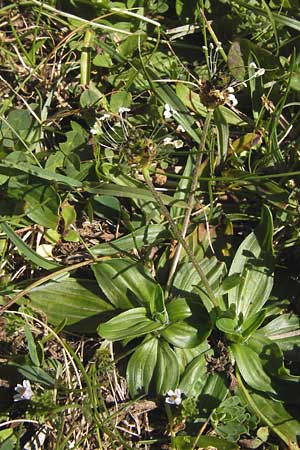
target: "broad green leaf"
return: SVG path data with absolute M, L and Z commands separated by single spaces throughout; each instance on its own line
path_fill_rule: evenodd
M 253 334 L 259 327 L 263 322 L 264 321 L 266 316 L 266 312 L 265 310 L 261 310 L 247 318 L 242 325 L 240 330 L 242 334 L 244 339 L 247 338 Z
M 120 55 L 124 58 L 127 58 L 132 56 L 134 52 L 138 50 L 139 45 L 141 45 L 147 38 L 147 34 L 143 32 L 138 32 L 123 40 L 121 44 L 118 46 L 117 50 Z
M 115 309 L 114 307 L 101 297 L 101 293 L 97 285 L 94 281 L 69 278 L 66 280 L 49 282 L 34 289 L 26 295 L 31 299 L 30 304 L 35 308 L 39 309 L 45 313 L 50 323 L 56 325 L 60 324 L 64 317 L 66 320 L 66 325 L 83 332 L 94 332 L 99 324 L 100 320 L 106 319 L 106 313 Z
M 170 236 L 170 233 L 167 228 L 165 224 L 152 224 L 138 229 L 128 235 L 122 237 L 113 241 L 106 243 L 99 244 L 94 246 L 89 249 L 93 255 L 98 256 L 100 255 L 104 256 L 108 256 L 128 251 L 134 248 L 138 249 L 144 246 L 148 246 L 152 244 L 157 243 L 161 240 L 166 238 Z
M 295 90 L 298 91 L 300 91 L 300 71 L 294 71 L 291 76 L 290 87 Z
M 47 228 L 51 228 L 55 229 L 58 223 L 59 218 L 58 215 L 59 202 L 59 197 L 56 191 L 52 186 L 44 185 L 37 185 L 39 186 L 34 186 L 26 192 L 24 197 L 26 202 L 26 208 L 25 212 L 30 219 L 34 222 L 43 226 Z
M 187 396 L 198 396 L 205 384 L 210 374 L 207 373 L 207 362 L 206 357 L 212 355 L 212 350 L 205 350 L 204 352 L 192 360 L 185 370 L 179 385 L 179 387 L 183 393 Z
M 283 354 L 279 347 L 277 343 L 271 340 L 258 331 L 252 336 L 248 339 L 247 343 L 251 349 L 255 351 L 259 356 L 261 362 L 265 370 L 269 375 L 286 382 L 290 382 L 290 386 L 294 385 L 295 388 L 295 383 L 299 384 L 300 377 L 295 375 L 291 375 L 288 369 L 285 368 L 284 363 L 284 359 Z
M 214 448 L 220 450 L 236 450 L 240 447 L 235 443 L 229 442 L 226 440 L 211 436 L 191 436 L 188 435 L 184 436 L 177 436 L 173 439 L 177 450 L 190 450 L 193 448 L 199 448 L 203 449 Z
M 0 223 L 0 227 L 7 236 L 16 246 L 21 253 L 30 261 L 39 267 L 41 267 L 47 270 L 51 270 L 58 269 L 60 265 L 52 261 L 46 259 L 40 256 L 27 245 L 14 231 L 7 223 Z
M 93 85 L 91 84 L 88 89 L 84 90 L 80 97 L 80 104 L 82 108 L 86 108 L 95 107 L 95 106 L 99 101 L 99 100 L 103 98 L 103 94 Z M 97 55 L 99 56 L 108 57 L 107 55 Z M 85 140 L 83 140 L 84 144 Z
M 239 371 L 244 379 L 248 385 L 254 389 L 262 391 L 268 393 L 276 394 L 276 391 L 272 385 L 271 379 L 264 370 L 259 354 L 254 351 L 250 346 L 245 343 L 241 344 L 236 343 L 229 346 L 233 354 Z
M 118 258 L 100 262 L 92 266 L 96 279 L 101 289 L 106 295 L 110 302 L 118 308 L 124 309 L 140 305 L 144 305 L 148 307 L 152 313 L 156 312 L 161 314 L 162 310 L 155 311 L 151 308 L 163 296 L 161 288 L 153 279 L 149 272 L 144 268 L 142 264 L 129 259 L 121 259 Z
M 156 392 L 165 395 L 167 391 L 171 389 L 173 390 L 177 387 L 179 379 L 179 366 L 177 360 L 176 354 L 170 347 L 168 343 L 161 339 L 158 342 L 157 355 L 157 359 L 154 376 L 156 388 Z
M 175 276 L 173 286 L 176 293 L 176 290 L 190 292 L 195 292 L 194 286 L 201 284 L 201 280 L 199 274 L 191 263 L 183 262 L 177 271 Z M 221 263 L 214 257 L 210 258 L 205 258 L 198 262 L 207 277 L 209 282 L 211 286 L 218 285 L 221 281 L 222 276 L 226 269 L 224 263 Z
M 182 349 L 184 348 L 174 347 L 174 350 L 177 356 L 178 363 L 180 370 L 180 374 L 183 375 L 186 367 L 196 358 L 204 352 L 207 352 L 210 348 L 210 344 L 209 346 L 207 339 L 200 344 L 196 347 L 190 349 L 188 348 Z
M 76 212 L 75 207 L 69 204 L 63 204 L 61 208 L 61 214 L 64 221 L 64 223 L 65 229 L 69 228 L 69 226 L 75 222 L 76 218 Z
M 146 339 L 135 351 L 131 357 L 129 361 L 127 366 L 126 375 L 130 393 L 132 397 L 143 394 L 148 392 L 150 381 L 151 381 L 156 364 L 157 358 L 157 353 L 158 341 L 156 337 L 152 337 L 151 339 Z
M 112 94 L 110 102 L 110 108 L 112 112 L 117 113 L 118 113 L 119 109 L 122 108 L 130 108 L 132 100 L 132 96 L 130 92 L 123 91 L 119 91 Z
M 273 284 L 272 261 L 272 255 L 270 251 L 272 247 L 272 237 L 273 233 L 272 218 L 268 208 L 264 207 L 262 211 L 262 217 L 261 222 L 257 229 L 245 238 L 239 247 L 234 258 L 229 273 L 229 277 L 240 273 L 241 281 L 239 285 L 228 291 L 228 301 L 229 305 L 235 305 L 237 317 L 241 314 L 246 318 L 261 310 L 268 299 L 272 289 Z
M 111 319 L 107 322 L 103 324 L 100 324 L 97 330 L 99 334 L 107 340 L 114 341 L 141 336 L 152 332 L 160 328 L 161 324 L 150 319 L 148 317 L 146 308 L 140 307 L 138 308 L 134 308 L 124 312 Z
M 300 319 L 297 315 L 291 314 L 282 314 L 274 319 L 262 328 L 259 329 L 259 333 L 260 333 L 267 337 L 271 340 L 276 342 L 283 351 L 289 351 L 289 353 L 295 349 L 300 348 Z
M 201 406 L 201 410 L 199 411 L 199 415 L 201 419 L 208 419 L 213 410 L 223 401 L 228 394 L 228 380 L 222 375 L 215 372 L 206 377 L 205 378 L 205 382 L 203 387 L 198 398 L 199 403 Z
M 70 157 L 77 151 L 83 148 L 87 141 L 89 136 L 86 130 L 78 123 L 74 121 L 71 121 L 71 131 L 65 132 L 66 141 L 59 144 L 60 149 L 66 158 L 66 164 L 69 156 Z
M 177 347 L 184 348 L 192 348 L 197 346 L 207 338 L 211 331 L 211 322 L 207 312 L 199 302 L 185 299 L 183 298 L 177 298 L 167 304 L 167 309 L 170 325 L 161 331 L 161 335 L 170 343 Z
M 271 431 L 275 433 L 288 445 L 290 449 L 296 450 L 298 449 L 297 445 L 292 445 L 292 443 L 296 443 L 299 436 L 300 424 L 285 408 L 283 403 L 269 398 L 264 395 L 261 395 L 248 389 L 243 382 L 239 374 L 237 374 L 238 385 L 240 389 L 239 393 L 245 402 L 261 421 L 270 427 Z
M 96 66 L 102 67 L 109 68 L 113 66 L 113 63 L 111 58 L 110 55 L 103 53 L 102 54 L 96 55 L 93 60 L 93 64 Z

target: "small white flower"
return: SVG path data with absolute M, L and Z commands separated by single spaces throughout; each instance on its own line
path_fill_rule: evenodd
M 231 86 L 230 85 L 227 89 L 228 94 L 229 93 L 233 93 L 234 92 L 234 88 Z
M 249 65 L 249 68 L 257 69 L 257 67 L 256 63 L 252 61 Z
M 228 103 L 233 106 L 236 106 L 238 104 L 238 100 L 236 98 L 234 94 L 229 94 L 227 98 Z
M 181 394 L 182 394 L 180 389 L 175 389 L 175 391 L 171 390 L 170 390 L 167 392 L 167 396 L 165 401 L 166 403 L 171 404 L 180 405 L 182 400 L 181 398 Z
M 98 119 L 97 120 L 101 121 L 99 122 L 105 121 L 105 120 L 110 118 L 110 114 L 106 113 L 104 114 Z
M 265 70 L 264 68 L 260 68 L 255 74 L 255 77 L 259 77 L 263 75 L 264 75 L 265 71 Z
M 163 144 L 166 145 L 171 144 L 172 143 L 172 139 L 170 137 L 166 137 L 165 139 L 164 137 Z
M 23 400 L 29 400 L 32 398 L 33 394 L 30 383 L 28 380 L 23 380 L 23 384 L 17 384 L 16 388 L 15 386 L 15 391 L 18 393 L 13 396 L 15 402 Z
M 186 131 L 183 126 L 179 125 L 178 126 L 176 130 L 177 132 L 181 132 L 184 133 Z
M 170 106 L 169 104 L 165 104 L 164 106 L 164 110 L 163 114 L 165 119 L 170 119 L 172 116 L 174 112 L 174 111 Z
M 122 114 L 130 111 L 130 108 L 124 107 L 120 107 L 118 110 L 119 114 L 122 115 Z
M 183 146 L 183 141 L 181 140 L 176 140 L 173 142 L 176 149 L 182 148 Z

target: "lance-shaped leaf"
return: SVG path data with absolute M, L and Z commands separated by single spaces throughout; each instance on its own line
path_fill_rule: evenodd
M 150 339 L 146 338 L 146 339 L 135 351 L 128 362 L 126 374 L 128 384 L 129 388 L 130 394 L 134 397 L 143 393 L 148 393 L 149 385 L 153 375 L 157 359 L 157 354 L 158 340 L 155 336 Z
M 300 424 L 285 408 L 283 403 L 272 399 L 254 392 L 248 389 L 243 382 L 239 374 L 237 373 L 238 384 L 240 389 L 239 393 L 243 400 L 262 422 L 269 426 L 271 430 L 275 433 L 288 445 L 290 449 L 296 450 L 299 448 L 296 444 L 297 440 L 299 437 Z
M 272 217 L 268 207 L 262 208 L 262 215 L 261 222 L 257 229 L 248 236 L 247 236 L 239 247 L 236 253 L 230 269 L 229 276 L 236 274 L 240 274 L 242 281 L 228 292 L 228 303 L 235 306 L 237 317 L 241 314 L 246 318 L 260 311 L 268 299 L 273 285 L 272 260 L 272 240 L 273 230 Z
M 124 259 L 113 259 L 95 264 L 92 267 L 97 281 L 101 289 L 105 294 L 109 300 L 116 308 L 125 309 L 137 306 L 143 305 L 147 306 L 152 313 L 162 313 L 164 309 L 163 300 L 163 295 L 161 287 L 156 283 L 142 265 L 132 260 L 123 258 Z
M 157 359 L 154 378 L 155 376 L 156 392 L 164 395 L 168 390 L 176 388 L 178 384 L 179 378 L 179 367 L 176 355 L 174 351 L 170 347 L 168 343 L 161 339 L 158 341 L 157 354 Z
M 50 323 L 56 325 L 60 324 L 64 318 L 67 326 L 72 326 L 72 329 L 83 332 L 94 332 L 99 324 L 100 319 L 107 319 L 107 313 L 115 309 L 111 304 L 101 297 L 101 293 L 96 282 L 89 280 L 85 280 L 70 278 L 66 280 L 49 282 L 37 287 L 27 294 L 31 301 L 31 305 L 35 308 L 39 309 L 45 313 Z
M 161 327 L 161 323 L 152 320 L 147 317 L 147 312 L 146 308 L 140 307 L 131 309 L 120 314 L 105 323 L 100 325 L 97 330 L 100 335 L 101 336 L 111 341 L 115 341 L 130 338 L 138 337 L 156 330 Z
M 268 393 L 276 394 L 276 391 L 273 386 L 271 380 L 269 376 L 265 371 L 259 355 L 249 345 L 245 344 L 235 343 L 230 346 L 231 350 L 233 354 L 239 371 L 244 379 L 248 385 L 254 389 L 262 391 Z
M 293 314 L 282 314 L 274 319 L 265 326 L 259 330 L 259 332 L 270 339 L 278 344 L 282 351 L 288 351 L 288 355 L 289 359 L 296 357 L 296 360 L 299 360 L 300 350 L 300 317 Z
M 212 325 L 209 316 L 207 312 L 199 302 L 188 299 L 178 298 L 171 301 L 167 306 L 167 311 L 170 324 L 160 334 L 170 343 L 177 347 L 186 348 L 191 348 L 195 347 L 205 340 L 208 336 L 210 334 Z
M 180 382 L 179 387 L 183 393 L 187 396 L 198 396 L 206 382 L 208 377 L 211 375 L 207 373 L 207 362 L 206 357 L 213 354 L 213 350 L 205 350 L 202 354 L 193 359 L 191 363 L 187 367 Z

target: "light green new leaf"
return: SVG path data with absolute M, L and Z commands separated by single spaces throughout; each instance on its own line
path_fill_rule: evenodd
M 89 280 L 85 280 L 70 278 L 60 281 L 53 281 L 37 287 L 27 294 L 31 301 L 31 305 L 45 313 L 50 323 L 57 325 L 61 323 L 62 319 L 66 319 L 66 325 L 80 331 L 94 332 L 99 324 L 99 321 L 105 317 L 107 312 L 114 310 L 113 306 L 101 297 L 101 293 L 96 282 Z
M 170 347 L 168 343 L 161 339 L 158 341 L 157 356 L 157 360 L 156 364 L 155 373 L 156 392 L 164 395 L 168 390 L 176 388 L 178 384 L 179 378 L 179 366 L 177 360 L 176 354 Z
M 135 351 L 128 362 L 126 374 L 128 384 L 130 393 L 132 397 L 148 392 L 150 382 L 152 378 L 156 364 L 157 358 L 157 353 L 158 341 L 156 337 L 145 340 Z
M 16 246 L 21 253 L 30 261 L 39 267 L 41 267 L 47 270 L 52 270 L 57 269 L 61 267 L 60 265 L 50 260 L 48 260 L 40 256 L 25 243 L 14 231 L 7 223 L 0 223 L 0 227 L 2 230 L 8 237 Z
M 101 289 L 105 294 L 111 303 L 112 303 L 118 308 L 125 309 L 140 305 L 144 305 L 148 307 L 152 313 L 161 313 L 163 308 L 159 308 L 156 312 L 152 306 L 157 303 L 162 303 L 163 294 L 160 286 L 154 281 L 149 272 L 147 272 L 143 265 L 132 260 L 124 258 L 120 259 L 112 259 L 107 261 L 103 261 L 93 265 L 92 268 L 98 283 Z
M 245 343 L 237 343 L 229 345 L 234 356 L 238 369 L 242 376 L 248 385 L 254 389 L 262 391 L 268 393 L 276 394 L 276 391 L 272 385 L 270 377 L 268 376 L 263 367 L 259 354 L 254 351 L 250 346 Z
M 152 332 L 160 328 L 161 324 L 152 320 L 148 318 L 146 308 L 140 307 L 131 309 L 120 314 L 103 324 L 100 324 L 97 330 L 99 334 L 107 340 L 114 341 L 141 336 Z

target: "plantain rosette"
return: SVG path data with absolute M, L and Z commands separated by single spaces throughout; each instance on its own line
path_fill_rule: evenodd
M 190 295 L 179 294 L 165 305 L 162 288 L 142 265 L 131 259 L 113 259 L 96 264 L 92 267 L 101 290 L 120 313 L 105 323 L 99 325 L 98 330 L 100 336 L 111 341 L 123 341 L 123 345 L 128 345 L 132 351 L 127 368 L 127 378 L 131 395 L 135 396 L 149 391 L 151 385 L 157 393 L 164 394 L 170 389 L 176 388 L 185 365 L 191 359 L 184 360 L 177 355 L 180 349 L 197 349 L 198 354 L 202 353 L 203 349 L 207 349 L 207 343 L 203 344 L 210 333 L 212 328 L 212 324 L 208 313 L 199 300 Z

